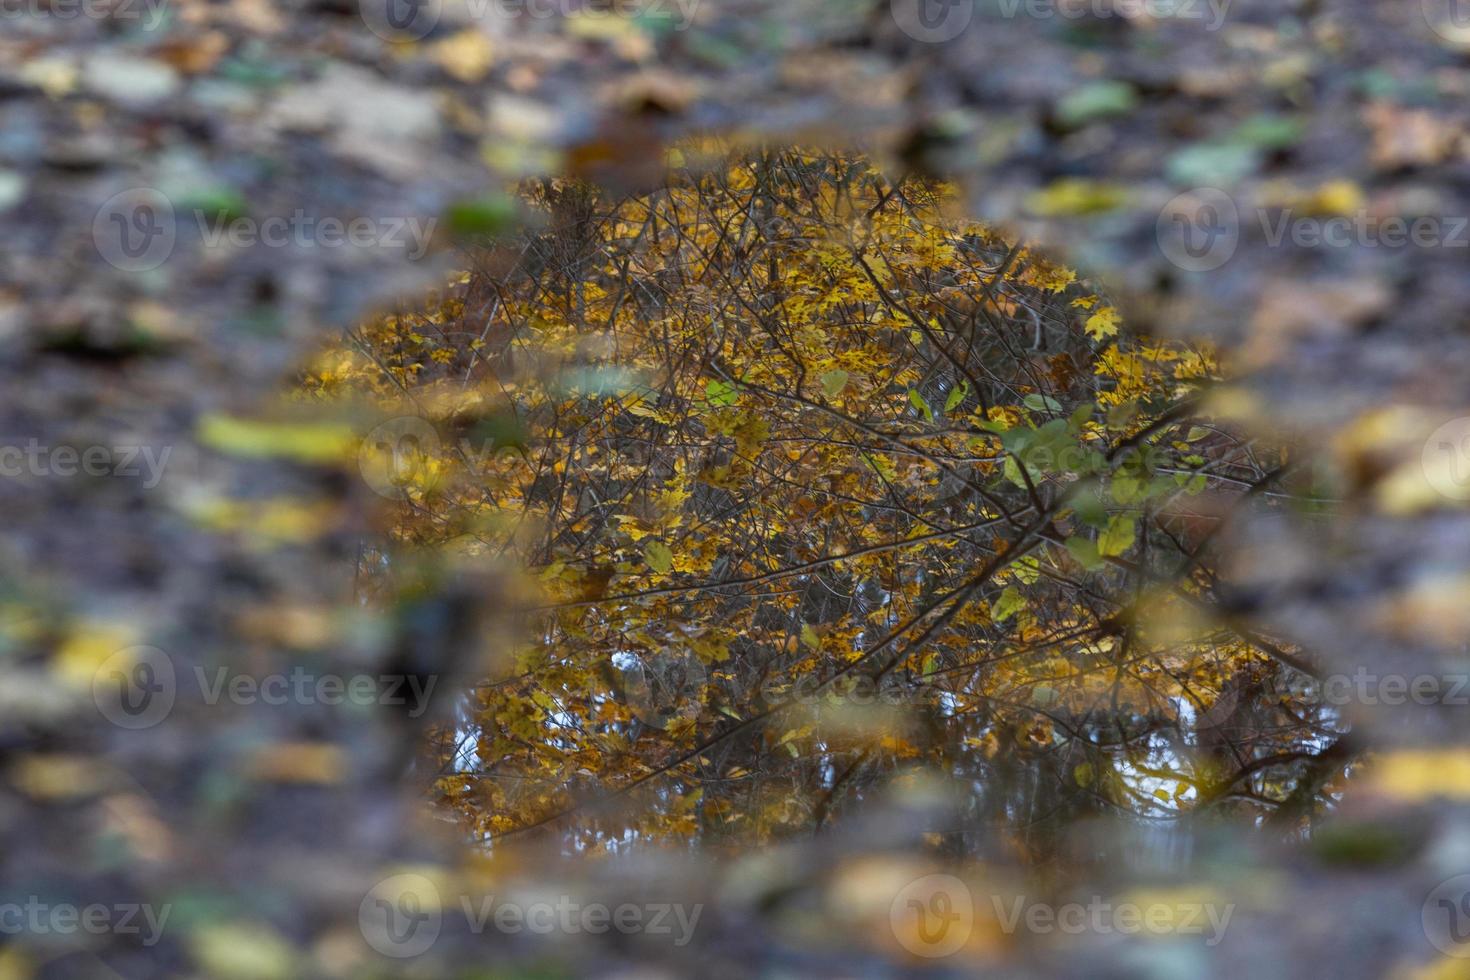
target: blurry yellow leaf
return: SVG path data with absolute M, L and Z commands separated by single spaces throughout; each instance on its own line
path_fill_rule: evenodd
M 53 664 L 53 669 L 64 682 L 77 689 L 90 690 L 97 672 L 109 657 L 137 644 L 137 633 L 130 625 L 115 621 L 85 620 L 75 624 L 57 652 Z
M 29 980 L 34 974 L 33 964 L 17 946 L 12 945 L 4 949 L 0 949 L 0 980 Z
M 245 771 L 250 778 L 265 781 L 312 784 L 331 784 L 340 781 L 345 774 L 346 759 L 339 746 L 328 743 L 295 742 L 271 745 L 257 751 L 250 759 Z
M 286 980 L 297 975 L 295 951 L 270 927 L 241 924 L 210 925 L 195 932 L 191 940 L 194 957 L 207 975 L 215 980 Z
M 657 541 L 651 541 L 644 547 L 644 556 L 650 568 L 659 573 L 667 573 L 671 569 L 673 561 L 673 553 L 669 547 Z
M 1470 749 L 1396 750 L 1376 757 L 1370 763 L 1366 777 L 1367 785 L 1384 794 L 1408 801 L 1418 801 L 1436 797 L 1470 801 Z
M 66 799 L 94 794 L 104 788 L 114 775 L 96 761 L 81 756 L 54 754 L 34 754 L 21 757 L 10 769 L 11 782 L 25 794 L 37 800 Z
M 494 60 L 493 51 L 490 41 L 482 31 L 472 28 L 462 31 L 434 45 L 431 50 L 432 57 L 444 70 L 461 82 L 472 83 L 479 81 L 485 77 Z
M 344 425 L 275 423 L 237 418 L 221 414 L 209 414 L 200 421 L 197 434 L 202 443 L 227 454 L 248 457 L 282 457 L 310 463 L 327 463 L 341 461 L 352 455 L 357 442 L 350 428 Z
M 1035 214 L 1048 217 L 1076 216 L 1110 211 L 1123 205 L 1127 198 L 1125 190 L 1113 185 L 1077 178 L 1069 178 L 1054 182 L 1045 189 L 1033 193 L 1025 200 L 1028 210 Z

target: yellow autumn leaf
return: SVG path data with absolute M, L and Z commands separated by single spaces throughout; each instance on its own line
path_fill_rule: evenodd
M 445 71 L 461 82 L 470 83 L 478 82 L 485 77 L 494 61 L 493 47 L 487 36 L 479 29 L 472 28 L 463 30 L 433 46 L 430 55 Z
M 1425 749 L 1393 751 L 1374 757 L 1366 774 L 1366 784 L 1381 793 L 1407 801 L 1419 801 L 1431 798 L 1470 800 L 1470 749 Z
M 307 784 L 332 784 L 340 781 L 345 774 L 346 760 L 340 747 L 329 743 L 307 742 L 288 742 L 266 746 L 253 754 L 246 765 L 246 772 L 249 778 L 272 782 Z
M 229 923 L 208 926 L 198 929 L 190 939 L 194 957 L 203 969 L 205 975 L 221 980 L 281 980 L 298 975 L 295 951 L 281 936 L 267 926 Z
M 1086 322 L 1084 328 L 1088 335 L 1094 339 L 1100 341 L 1117 334 L 1120 319 L 1118 311 L 1113 306 L 1103 306 L 1091 315 Z
M 328 463 L 341 461 L 351 457 L 358 442 L 349 426 L 329 423 L 295 424 L 246 419 L 216 413 L 207 415 L 199 422 L 198 435 L 201 443 L 229 455 L 248 457 L 281 457 L 309 463 Z

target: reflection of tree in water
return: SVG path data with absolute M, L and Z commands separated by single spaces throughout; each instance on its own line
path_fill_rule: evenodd
M 538 182 L 526 194 L 549 215 L 545 231 L 496 248 L 428 311 L 367 324 L 307 387 L 325 397 L 366 388 L 395 411 L 411 403 L 431 419 L 445 449 L 405 486 L 398 546 L 451 540 L 473 552 L 514 553 L 533 569 L 543 610 L 506 675 L 480 686 L 472 711 L 473 763 L 446 766 L 442 801 L 478 835 L 556 821 L 575 835 L 614 833 L 621 822 L 647 836 L 739 841 L 808 833 L 850 816 L 916 771 L 928 771 L 961 799 L 954 826 L 935 829 L 944 848 L 963 853 L 1006 851 L 1038 860 L 1064 852 L 1068 826 L 1119 813 L 1165 826 L 1209 811 L 1255 819 L 1311 809 L 1302 763 L 1327 734 L 1266 689 L 1292 653 L 1220 615 L 1211 545 L 1240 508 L 1272 507 L 1302 494 L 1276 452 L 1199 413 L 1198 397 L 1217 372 L 1209 350 L 1125 334 L 1109 301 L 1066 269 L 980 225 L 947 217 L 945 189 L 913 179 L 895 185 L 862 160 L 787 151 L 707 161 L 648 195 L 617 200 L 578 183 Z

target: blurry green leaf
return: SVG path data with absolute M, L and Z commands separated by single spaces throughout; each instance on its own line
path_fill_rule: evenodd
M 1234 183 L 1254 173 L 1259 164 L 1259 153 L 1252 145 L 1217 143 L 1190 146 L 1175 153 L 1166 162 L 1165 169 L 1169 178 L 1177 184 L 1191 186 L 1209 186 Z
M 928 422 L 934 422 L 934 414 L 924 398 L 916 389 L 909 389 L 908 394 L 908 398 L 911 404 L 922 413 Z
M 1136 526 L 1133 517 L 1119 515 L 1113 517 L 1108 523 L 1106 528 L 1100 533 L 1097 542 L 1097 551 L 1103 557 L 1123 555 L 1133 544 L 1136 536 Z
M 1131 84 L 1114 80 L 1106 80 L 1088 84 L 1069 93 L 1058 101 L 1055 114 L 1058 121 L 1068 127 L 1077 127 L 1094 120 L 1126 113 L 1137 105 L 1137 91 Z
M 711 380 L 706 386 L 705 392 L 708 403 L 715 407 L 728 407 L 736 404 L 739 397 L 738 392 L 735 386 L 727 382 L 719 380 Z
M 1039 576 L 1039 561 L 1035 555 L 1026 555 L 1013 564 L 1010 568 L 1018 580 L 1024 584 L 1034 584 Z
M 1077 178 L 1066 178 L 1055 182 L 1042 190 L 1034 192 L 1026 198 L 1027 209 L 1033 213 L 1045 217 L 1082 216 L 1115 210 L 1127 202 L 1128 196 L 1126 190 L 1118 186 Z
M 950 413 L 964 401 L 968 394 L 969 390 L 969 386 L 967 381 L 963 381 L 950 390 L 945 402 L 944 409 L 946 414 Z
M 1119 504 L 1129 504 L 1139 499 L 1142 492 L 1141 482 L 1138 478 L 1122 473 L 1118 473 L 1111 478 L 1111 494 L 1114 501 Z
M 203 444 L 226 454 L 248 457 L 272 457 L 287 458 L 310 463 L 328 463 L 340 461 L 350 456 L 358 442 L 349 426 L 326 423 L 306 424 L 276 423 L 238 418 L 221 414 L 209 414 L 200 419 L 197 436 Z
M 248 215 L 248 204 L 242 195 L 231 187 L 219 186 L 199 190 L 183 196 L 178 205 L 181 211 L 197 211 L 206 221 L 227 223 Z
M 1101 528 L 1107 525 L 1109 518 L 1100 493 L 1100 487 L 1094 483 L 1080 487 L 1070 501 L 1075 514 L 1082 523 L 1092 528 Z
M 1243 122 L 1231 136 L 1231 141 L 1271 149 L 1280 149 L 1292 146 L 1304 136 L 1306 127 L 1302 121 L 1291 117 L 1267 114 L 1258 114 Z
M 829 398 L 835 398 L 845 387 L 849 379 L 848 371 L 838 369 L 823 373 L 820 377 L 824 393 Z
M 1065 545 L 1068 551 L 1085 569 L 1090 571 L 1100 569 L 1103 565 L 1096 544 L 1087 538 L 1073 536 L 1066 540 Z
M 644 548 L 644 557 L 650 568 L 659 573 L 667 573 L 672 568 L 673 553 L 669 547 L 657 541 L 649 541 Z
M 445 216 L 450 232 L 457 237 L 496 236 L 515 227 L 518 212 L 516 202 L 509 197 L 496 195 L 453 202 L 446 211 Z
M 204 974 L 214 980 L 285 980 L 298 975 L 295 951 L 276 932 L 264 926 L 242 925 L 212 925 L 199 930 L 190 938 L 194 957 L 203 969 Z
M 1026 607 L 1026 601 L 1024 595 L 1013 586 L 1005 589 L 996 601 L 991 611 L 992 619 L 998 622 L 1003 622 Z

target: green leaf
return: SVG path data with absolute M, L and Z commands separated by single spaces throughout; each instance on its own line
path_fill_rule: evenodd
M 839 369 L 834 370 L 823 373 L 820 377 L 824 393 L 829 398 L 835 398 L 845 387 L 849 379 L 849 375 L 847 371 Z
M 1005 589 L 992 607 L 991 614 L 993 620 L 999 622 L 1006 620 L 1026 607 L 1026 600 L 1022 593 L 1011 585 Z
M 1111 80 L 1106 80 L 1087 84 L 1069 93 L 1058 101 L 1055 114 L 1059 123 L 1070 128 L 1075 128 L 1093 120 L 1127 113 L 1137 105 L 1137 90 L 1129 83 Z
M 499 195 L 456 201 L 447 208 L 445 216 L 452 234 L 460 238 L 497 235 L 513 229 L 517 219 L 518 208 L 514 199 Z
M 186 196 L 179 204 L 180 209 L 186 211 L 196 211 L 205 217 L 222 223 L 226 223 L 248 215 L 249 211 L 248 203 L 235 189 L 225 186 L 217 186 L 201 189 Z
M 1299 141 L 1304 134 L 1306 127 L 1301 120 L 1291 117 L 1258 114 L 1245 121 L 1231 134 L 1230 141 L 1271 149 L 1281 149 L 1289 147 Z
M 885 455 L 873 455 L 864 453 L 862 458 L 887 482 L 893 482 L 897 480 L 897 470 L 892 461 Z
M 1116 503 L 1126 505 L 1139 499 L 1142 494 L 1141 481 L 1135 477 L 1120 473 L 1114 475 L 1111 481 L 1111 496 Z
M 349 457 L 357 441 L 348 426 L 329 423 L 300 424 L 249 419 L 214 413 L 201 417 L 197 432 L 199 440 L 204 444 L 225 454 L 243 457 L 281 457 L 308 463 L 333 463 Z
M 1103 564 L 1096 544 L 1089 539 L 1075 536 L 1067 539 L 1065 545 L 1068 551 L 1085 569 L 1090 571 L 1100 569 Z
M 927 421 L 934 422 L 934 414 L 926 401 L 917 389 L 909 389 L 908 394 L 908 399 L 913 406 L 923 414 Z
M 650 541 L 644 548 L 644 557 L 649 567 L 659 573 L 667 573 L 672 567 L 673 553 L 669 547 L 657 541 Z
M 738 392 L 734 385 L 724 381 L 712 380 L 706 386 L 705 392 L 708 403 L 715 407 L 727 407 L 735 405 L 738 400 Z
M 1093 485 L 1080 487 L 1071 503 L 1074 511 L 1080 521 L 1086 525 L 1095 528 L 1102 528 L 1108 524 L 1108 515 L 1099 493 L 1099 487 Z
M 1242 144 L 1194 143 L 1172 154 L 1165 163 L 1165 170 L 1169 179 L 1182 186 L 1227 186 L 1252 174 L 1260 164 L 1260 153 L 1252 146 Z
M 968 395 L 969 391 L 969 385 L 967 381 L 962 381 L 950 391 L 945 401 L 944 410 L 946 414 L 950 413 L 963 402 Z
M 1119 515 L 1113 517 L 1098 537 L 1097 550 L 1102 557 L 1123 555 L 1133 544 L 1136 536 L 1136 524 L 1132 517 Z
M 1024 396 L 1023 405 L 1029 409 L 1036 411 L 1048 410 L 1055 412 L 1063 411 L 1059 402 L 1049 396 L 1034 393 Z
M 1068 425 L 1069 431 L 1076 432 L 1080 431 L 1082 426 L 1090 419 L 1096 408 L 1092 402 L 1085 402 L 1074 409 L 1068 419 Z
M 803 624 L 801 632 L 801 640 L 804 645 L 811 649 L 819 649 L 821 641 L 819 636 L 811 624 Z
M 1034 584 L 1039 577 L 1039 561 L 1035 555 L 1027 555 L 1020 559 L 1011 567 L 1016 578 L 1024 584 Z
M 1121 430 L 1126 428 L 1136 416 L 1138 409 L 1137 403 L 1133 401 L 1126 401 L 1112 406 L 1107 413 L 1107 423 L 1109 428 L 1116 430 Z

